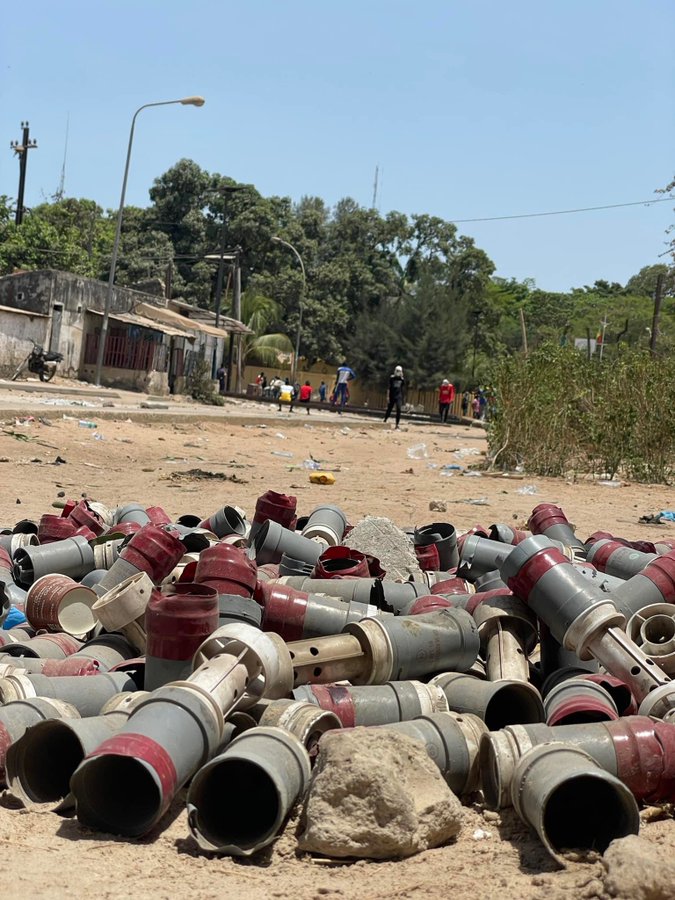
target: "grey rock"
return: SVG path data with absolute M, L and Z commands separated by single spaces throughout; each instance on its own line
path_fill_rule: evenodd
M 351 857 L 381 859 L 406 857 L 443 844 L 457 835 L 461 827 L 462 806 L 442 777 L 421 743 L 405 735 L 376 728 L 359 727 L 345 732 L 327 732 L 321 739 L 319 756 L 313 774 L 304 812 L 304 831 L 299 840 L 300 849 L 331 857 Z
M 612 841 L 603 856 L 603 864 L 606 870 L 604 881 L 605 889 L 610 896 L 627 900 L 672 900 L 675 896 L 675 863 L 670 860 L 663 848 L 635 835 L 631 835 L 626 837 Z
M 422 578 L 422 573 L 417 561 L 411 541 L 408 536 L 389 519 L 382 517 L 367 516 L 355 525 L 342 542 L 347 546 L 378 558 L 386 574 L 384 581 L 408 581 L 412 575 L 416 581 Z

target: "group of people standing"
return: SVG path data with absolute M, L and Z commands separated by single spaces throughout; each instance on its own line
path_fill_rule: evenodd
M 294 406 L 297 402 L 306 406 L 308 416 L 311 410 L 309 404 L 313 396 L 313 389 L 309 379 L 302 385 L 298 382 L 291 384 L 289 379 L 282 380 L 280 376 L 271 379 L 268 386 L 266 375 L 262 371 L 256 380 L 262 391 L 278 402 L 280 412 L 283 404 L 289 404 L 289 412 L 293 412 Z M 332 406 L 336 406 L 338 414 L 342 414 L 343 409 L 349 400 L 349 384 L 356 376 L 354 370 L 345 363 L 337 368 L 335 382 L 329 397 L 326 382 L 322 380 L 318 389 L 318 398 L 320 403 L 325 403 L 329 399 Z M 401 366 L 397 365 L 389 378 L 387 407 L 384 416 L 384 422 L 388 422 L 393 413 L 395 421 L 395 430 L 400 430 L 400 420 L 403 407 L 405 403 L 407 383 Z M 486 417 L 488 398 L 485 391 L 478 389 L 473 392 L 467 389 L 463 392 L 461 402 L 462 415 L 466 417 L 470 415 L 476 419 L 482 419 Z M 443 379 L 438 389 L 438 415 L 441 423 L 446 423 L 456 395 L 455 385 L 447 379 Z

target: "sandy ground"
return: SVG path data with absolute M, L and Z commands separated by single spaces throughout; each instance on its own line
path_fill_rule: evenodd
M 224 504 L 237 504 L 252 513 L 256 499 L 267 487 L 297 495 L 300 514 L 325 500 L 341 504 L 352 522 L 369 513 L 386 515 L 402 526 L 446 519 L 463 531 L 478 522 L 524 524 L 534 504 L 547 500 L 561 504 L 582 537 L 599 528 L 634 538 L 675 537 L 675 527 L 638 525 L 638 516 L 675 506 L 673 491 L 661 486 L 625 485 L 614 488 L 583 481 L 573 483 L 527 476 L 511 480 L 496 476 L 441 475 L 442 465 L 478 463 L 487 446 L 483 431 L 463 426 L 412 425 L 397 433 L 379 422 L 329 414 L 281 414 L 244 403 L 209 411 L 202 423 L 191 419 L 200 410 L 175 404 L 148 423 L 124 421 L 139 398 L 115 399 L 114 420 L 101 420 L 101 409 L 39 404 L 41 395 L 11 395 L 0 390 L 0 408 L 44 417 L 48 423 L 16 424 L 5 412 L 0 430 L 0 524 L 11 524 L 21 518 L 39 518 L 64 491 L 66 497 L 85 495 L 114 505 L 134 500 L 163 507 L 173 516 L 188 512 L 207 515 Z M 4 850 L 0 897 L 81 897 L 85 893 L 102 898 L 244 897 L 249 898 L 401 898 L 579 898 L 604 897 L 600 861 L 577 863 L 559 873 L 509 810 L 500 817 L 482 812 L 479 804 L 466 808 L 465 826 L 457 842 L 400 862 L 336 864 L 296 856 L 292 822 L 274 848 L 251 862 L 201 856 L 190 838 L 180 803 L 157 831 L 141 841 L 123 841 L 91 832 L 41 806 L 30 812 L 15 810 L 7 800 L 0 807 L 0 842 Z M 644 825 L 642 833 L 672 855 L 675 850 L 675 826 L 668 818 Z M 317 459 L 337 478 L 334 486 L 310 485 L 304 459 Z M 186 474 L 195 469 L 227 475 L 230 482 Z M 410 460 L 407 449 L 424 443 L 428 457 Z M 448 513 L 430 513 L 430 500 L 447 500 Z M 80 417 L 97 422 L 97 430 L 78 425 Z M 520 493 L 534 484 L 536 495 Z M 55 466 L 57 454 L 67 462 Z

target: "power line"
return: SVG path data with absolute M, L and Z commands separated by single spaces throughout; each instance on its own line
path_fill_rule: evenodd
M 447 221 L 455 224 L 496 221 L 551 216 L 561 215 L 618 208 L 642 205 L 649 205 L 662 202 L 673 202 L 674 197 L 667 197 L 665 198 L 658 198 L 641 201 L 630 202 L 597 206 L 524 214 L 462 219 L 451 219 Z

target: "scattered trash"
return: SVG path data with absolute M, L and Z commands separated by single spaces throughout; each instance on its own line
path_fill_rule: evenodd
M 319 463 L 315 460 L 311 458 L 303 460 L 302 467 L 307 470 L 314 471 L 318 471 L 321 467 Z
M 534 495 L 538 493 L 536 485 L 532 484 L 524 485 L 516 490 L 516 493 L 524 495 Z
M 440 472 L 440 475 L 444 477 L 452 477 L 456 474 L 455 471 L 448 469 L 443 468 Z
M 335 483 L 335 477 L 333 473 L 319 471 L 317 472 L 312 472 L 309 476 L 309 480 L 311 484 L 332 485 Z
M 271 454 L 276 456 L 279 457 L 288 458 L 292 458 L 294 454 L 290 451 L 271 451 Z
M 446 464 L 442 466 L 443 471 L 444 470 L 453 471 L 461 471 L 464 469 L 461 465 L 452 463 L 454 464 Z
M 455 451 L 454 452 L 454 456 L 459 459 L 464 459 L 470 456 L 477 456 L 482 454 L 477 448 L 471 447 L 467 448 L 461 448 Z
M 57 455 L 53 463 L 53 465 L 59 465 L 66 464 L 67 462 L 68 461 L 59 455 Z
M 340 429 L 340 433 L 344 435 L 348 435 L 351 431 L 351 429 L 347 426 L 344 427 Z
M 491 838 L 491 832 L 481 828 L 476 828 L 472 835 L 473 839 L 477 841 Z
M 62 398 L 58 397 L 59 398 L 45 398 L 37 400 L 38 403 L 45 405 L 56 407 L 69 407 L 92 408 L 99 408 L 99 404 L 84 400 Z
M 420 444 L 412 446 L 407 449 L 407 454 L 408 458 L 413 459 L 423 459 L 428 458 L 428 453 L 427 448 L 425 443 L 420 443 Z
M 105 438 L 103 434 L 99 432 L 98 432 L 93 435 L 93 439 L 100 441 L 104 440 Z
M 429 511 L 447 512 L 447 502 L 440 500 L 431 500 L 429 504 Z
M 78 420 L 78 426 L 90 429 L 97 429 L 97 424 L 91 421 L 87 420 Z
M 648 514 L 640 517 L 639 522 L 643 524 L 652 524 L 659 525 L 664 524 L 667 522 L 675 522 L 675 511 L 669 510 L 664 510 L 655 514 Z
M 427 468 L 433 470 L 438 468 L 438 464 L 434 462 L 428 462 L 427 464 Z
M 482 477 L 482 473 L 480 471 L 476 470 L 464 470 L 462 473 L 463 476 L 468 477 Z
M 621 487 L 623 483 L 620 481 L 612 479 L 606 480 L 601 480 L 596 483 L 602 486 L 613 488 L 617 488 Z
M 275 435 L 275 437 L 282 440 L 286 440 L 286 436 L 282 433 L 280 432 L 276 432 Z

